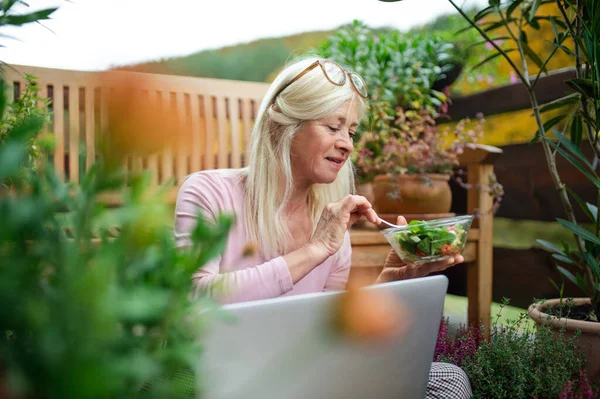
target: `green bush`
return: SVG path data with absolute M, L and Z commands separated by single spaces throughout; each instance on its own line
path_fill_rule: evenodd
M 502 312 L 508 301 L 505 299 L 491 328 L 489 340 L 483 338 L 483 327 L 461 327 L 454 337 L 449 334 L 447 320 L 443 320 L 440 327 L 433 361 L 449 362 L 460 366 L 469 377 L 475 398 L 487 399 L 554 398 L 578 386 L 581 391 L 588 382 L 585 372 L 586 360 L 577 342 L 577 337 L 567 337 L 563 331 L 557 332 L 545 327 L 531 326 L 529 316 L 524 312 L 515 320 L 499 322 Z M 587 398 L 592 396 L 580 396 Z
M 446 73 L 455 66 L 451 53 L 453 45 L 435 36 L 422 36 L 416 35 L 409 37 L 396 30 L 384 31 L 373 31 L 360 21 L 354 21 L 352 25 L 341 28 L 318 48 L 319 53 L 359 73 L 364 79 L 369 89 L 371 100 L 387 102 L 392 107 L 400 106 L 405 109 L 420 110 L 425 109 L 435 115 L 446 100 L 446 95 L 433 89 L 435 83 L 444 77 Z
M 40 398 L 134 398 L 143 385 L 153 385 L 145 397 L 171 397 L 189 389 L 189 381 L 167 377 L 183 370 L 194 370 L 200 358 L 200 338 L 207 321 L 198 315 L 200 308 L 212 307 L 212 302 L 203 299 L 191 301 L 191 274 L 223 249 L 232 218 L 223 215 L 214 227 L 200 220 L 192 235 L 195 244 L 191 250 L 184 252 L 176 250 L 172 232 L 172 211 L 159 194 L 147 192 L 148 176 L 141 173 L 126 181 L 123 174 L 100 160 L 83 176 L 79 187 L 68 186 L 57 177 L 50 165 L 42 163 L 38 169 L 32 168 L 28 156 L 28 144 L 44 123 L 44 115 L 29 108 L 29 115 L 9 126 L 0 145 L 0 180 L 10 179 L 14 189 L 0 193 L 0 329 L 0 397 L 5 390 L 15 397 Z M 116 234 L 104 227 L 96 237 L 94 229 L 107 212 L 98 199 L 101 194 L 119 189 L 125 197 L 119 220 L 120 232 Z M 68 235 L 63 226 L 62 212 L 71 214 Z

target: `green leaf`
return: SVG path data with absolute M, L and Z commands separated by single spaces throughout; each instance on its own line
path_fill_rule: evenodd
M 528 43 L 528 39 L 527 35 L 525 31 L 521 31 L 520 35 L 520 39 L 522 43 Z
M 483 45 L 489 42 L 487 39 L 485 39 L 476 42 L 470 45 L 466 48 L 467 51 L 473 48 L 478 46 Z M 498 37 L 492 38 L 492 41 L 503 40 L 508 40 L 512 39 L 508 36 L 502 36 Z
M 568 187 L 566 187 L 566 188 L 570 195 L 574 198 L 586 215 L 590 218 L 593 223 L 595 223 L 597 218 L 597 207 L 593 207 L 596 208 L 596 212 L 595 216 L 590 207 L 589 209 L 587 205 L 589 205 L 594 206 L 592 205 L 584 202 L 581 197 Z
M 564 268 L 560 266 L 557 265 L 557 269 L 570 281 L 577 286 L 579 286 L 577 279 L 573 276 L 573 274 Z
M 565 256 L 557 254 L 552 254 L 552 257 L 564 263 L 571 264 L 575 264 L 575 262 L 569 258 Z
M 592 80 L 588 79 L 578 78 L 565 81 L 565 84 L 582 94 L 587 98 L 594 98 L 596 85 L 594 84 Z
M 7 100 L 6 91 L 8 90 L 6 82 L 0 76 L 0 118 L 4 118 L 5 109 L 7 104 Z
M 573 119 L 571 126 L 570 133 L 571 131 L 571 141 L 575 146 L 579 148 L 581 145 L 583 137 L 583 128 L 580 114 L 576 114 Z
M 564 53 L 569 55 L 572 56 L 576 56 L 576 55 L 573 51 L 566 47 L 560 44 L 558 44 L 553 41 L 544 40 L 544 42 L 548 43 L 549 44 L 562 50 L 563 50 Z
M 119 317 L 129 322 L 153 321 L 159 319 L 167 309 L 170 296 L 170 292 L 166 289 L 145 287 L 139 287 L 132 291 L 128 292 L 123 292 L 122 296 L 119 300 Z
M 509 18 L 511 19 L 501 20 L 496 22 L 491 24 L 491 25 L 484 28 L 483 30 L 488 33 L 492 31 L 501 27 L 503 27 L 517 20 L 514 18 Z
M 597 176 L 593 175 L 575 158 L 571 154 L 564 150 L 564 148 L 559 146 L 553 142 L 551 140 L 547 139 L 550 146 L 551 146 L 555 149 L 565 158 L 585 175 L 590 181 L 593 184 L 600 190 L 600 181 Z
M 541 108 L 540 106 L 539 112 L 542 113 L 569 105 L 574 104 L 579 102 L 580 97 L 580 93 L 572 93 L 568 95 L 545 104 Z
M 8 25 L 15 26 L 20 26 L 29 23 L 49 19 L 49 16 L 59 8 L 50 8 L 27 14 L 19 15 L 5 15 L 0 18 L 0 26 Z
M 541 59 L 526 42 L 521 42 L 521 44 L 525 53 L 536 65 L 539 68 L 543 71 L 547 72 L 547 68 L 545 67 L 543 62 Z
M 529 27 L 530 25 L 533 29 L 538 30 L 541 28 L 539 22 L 538 18 L 533 18 L 529 23 Z
M 600 239 L 593 234 L 587 230 L 578 225 L 566 220 L 560 218 L 556 218 L 557 222 L 572 232 L 580 237 L 597 245 L 600 245 Z
M 5 14 L 15 3 L 19 1 L 20 0 L 3 0 L 2 10 L 3 10 Z
M 473 18 L 474 21 L 478 21 L 493 12 L 498 4 L 492 5 L 490 1 L 490 6 L 485 8 L 477 13 Z M 499 0 L 498 1 L 499 4 Z
M 489 6 L 491 7 L 495 7 L 499 5 L 500 5 L 500 0 L 489 0 Z
M 541 2 L 541 0 L 534 0 L 532 4 L 528 18 L 528 19 L 530 23 L 532 22 L 539 7 Z
M 560 115 L 558 116 L 553 118 L 547 121 L 543 124 L 544 130 L 546 132 L 561 121 L 561 120 L 565 118 L 566 115 Z M 541 137 L 540 130 L 538 129 L 535 134 L 533 139 L 532 139 L 531 143 L 535 142 Z
M 552 243 L 548 241 L 540 239 L 537 239 L 536 242 L 537 242 L 550 252 L 553 252 L 562 255 L 566 255 L 564 251 L 562 251 L 559 247 Z
M 598 207 L 590 203 L 586 203 L 586 207 L 589 211 L 590 212 L 592 217 L 592 221 L 595 223 L 597 221 L 598 217 Z
M 523 1 L 524 0 L 514 0 L 507 9 L 506 15 L 508 19 L 511 15 L 514 11 Z
M 15 177 L 26 157 L 27 151 L 24 145 L 13 142 L 8 142 L 3 144 L 0 150 L 0 184 L 7 178 Z
M 477 64 L 471 68 L 471 71 L 489 62 L 497 57 L 502 55 L 502 53 L 500 52 L 496 52 L 496 53 L 489 56 L 482 61 Z M 513 51 L 515 51 L 514 47 L 513 49 L 503 50 L 504 53 L 507 54 Z
M 586 262 L 589 266 L 593 273 L 596 278 L 600 277 L 600 268 L 598 264 L 598 262 L 592 254 L 588 252 L 584 252 L 582 255 Z
M 571 153 L 577 157 L 583 164 L 591 170 L 593 170 L 592 166 L 587 159 L 578 146 L 577 146 L 570 140 L 565 137 L 562 133 L 555 129 L 552 129 L 552 133 L 553 133 L 560 143 L 562 145 Z

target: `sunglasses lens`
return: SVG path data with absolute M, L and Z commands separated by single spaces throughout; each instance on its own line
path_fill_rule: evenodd
M 340 86 L 344 84 L 346 79 L 345 73 L 341 67 L 335 63 L 331 62 L 323 62 L 323 69 L 328 79 L 334 84 Z
M 356 73 L 352 72 L 350 75 L 353 84 L 357 91 L 361 96 L 366 98 L 368 96 L 368 92 L 366 84 L 362 78 Z

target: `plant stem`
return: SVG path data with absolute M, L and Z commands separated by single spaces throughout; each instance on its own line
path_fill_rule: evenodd
M 500 54 L 504 57 L 514 70 L 520 79 L 524 82 L 526 81 L 518 67 L 516 65 L 506 52 L 501 49 L 489 36 L 486 32 L 481 29 L 461 8 L 457 6 L 453 0 L 448 0 L 451 4 L 468 23 L 478 31 L 480 35 L 486 39 Z
M 567 15 L 561 3 L 561 0 L 557 0 L 558 6 L 568 26 L 572 36 L 579 38 L 581 31 L 581 23 L 580 18 L 583 13 L 583 5 L 581 1 L 577 0 L 576 7 L 577 8 L 575 22 L 575 27 L 570 23 Z M 584 73 L 590 69 L 588 67 L 584 72 L 581 62 L 581 45 L 576 38 L 574 41 L 574 46 L 576 66 L 576 78 L 582 78 Z M 600 158 L 600 144 L 596 139 L 590 126 L 589 123 L 585 123 L 585 128 L 587 136 L 595 156 Z M 581 111 L 586 117 L 590 117 L 586 102 L 586 98 L 582 95 L 580 100 L 581 106 Z
M 579 39 L 581 32 L 581 21 L 580 23 L 581 7 L 580 0 L 576 0 L 576 5 L 575 30 L 575 36 Z M 576 77 L 580 78 L 582 74 L 582 67 L 580 57 L 581 52 L 579 45 L 575 44 L 575 51 L 576 73 Z
M 523 64 L 523 74 L 526 80 L 524 82 L 528 90 L 532 107 L 536 120 L 540 134 L 542 144 L 551 176 L 564 208 L 568 220 L 577 225 L 577 223 L 574 211 L 564 184 L 561 179 L 556 166 L 556 159 L 547 141 L 546 133 L 539 109 L 539 106 L 535 92 L 535 88 L 530 85 L 527 61 L 522 47 L 521 36 L 523 16 L 520 17 L 519 24 L 519 36 L 516 42 Z M 588 279 L 588 289 L 591 294 L 595 292 L 593 275 L 589 266 L 585 264 L 585 273 Z M 584 242 L 577 234 L 573 234 L 580 253 L 584 254 L 585 250 Z

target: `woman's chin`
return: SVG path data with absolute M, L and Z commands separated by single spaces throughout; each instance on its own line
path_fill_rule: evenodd
M 320 176 L 318 176 L 315 180 L 315 184 L 330 184 L 334 182 L 337 178 L 337 174 L 333 175 L 329 174 L 326 175 L 324 174 Z

